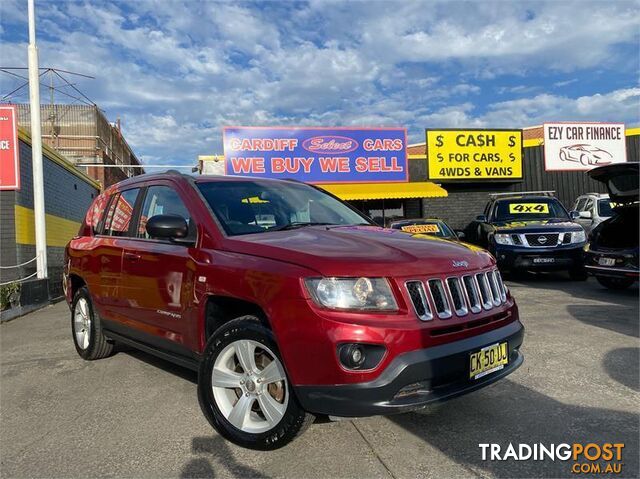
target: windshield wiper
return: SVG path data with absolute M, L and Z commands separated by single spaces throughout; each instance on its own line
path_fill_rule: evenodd
M 332 223 L 320 222 L 293 222 L 282 225 L 270 228 L 266 231 L 279 231 L 290 230 L 310 226 L 324 226 L 333 225 Z

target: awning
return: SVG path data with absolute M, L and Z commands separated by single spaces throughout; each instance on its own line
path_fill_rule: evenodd
M 344 200 L 390 199 L 420 198 L 437 197 L 447 197 L 448 194 L 446 190 L 434 183 L 430 182 L 409 182 L 405 183 L 371 183 L 349 184 L 324 184 L 318 186 Z

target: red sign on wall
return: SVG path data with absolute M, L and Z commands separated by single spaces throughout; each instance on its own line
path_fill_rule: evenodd
M 0 190 L 20 190 L 19 151 L 17 131 L 17 116 L 15 106 L 0 105 Z

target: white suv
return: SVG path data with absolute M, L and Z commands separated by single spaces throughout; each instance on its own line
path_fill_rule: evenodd
M 587 233 L 588 233 L 599 224 L 612 216 L 613 212 L 610 200 L 608 194 L 594 193 L 588 193 L 577 198 L 572 209 L 578 211 L 579 216 L 575 221 L 582 225 Z

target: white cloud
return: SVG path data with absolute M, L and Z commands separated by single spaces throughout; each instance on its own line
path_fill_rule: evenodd
M 109 118 L 122 117 L 125 136 L 142 158 L 164 163 L 191 162 L 198 153 L 220 153 L 222 125 L 334 125 L 407 126 L 413 138 L 421 141 L 424 127 L 526 126 L 546 120 L 612 120 L 638 123 L 638 89 L 633 85 L 602 83 L 587 95 L 559 96 L 554 89 L 600 73 L 638 72 L 639 9 L 636 1 L 600 2 L 377 2 L 312 1 L 306 4 L 270 2 L 255 7 L 248 3 L 145 0 L 133 2 L 38 2 L 40 63 L 96 76 L 77 85 L 107 111 Z M 21 29 L 26 29 L 23 1 L 0 1 L 2 23 L 0 53 L 4 63 L 26 64 L 26 47 Z M 9 84 L 0 77 L 2 93 Z

